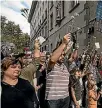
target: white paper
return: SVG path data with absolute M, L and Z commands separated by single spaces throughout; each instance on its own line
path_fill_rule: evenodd
M 99 42 L 96 42 L 95 45 L 98 50 L 100 47 Z
M 41 36 L 37 38 L 39 40 L 40 44 L 41 46 L 44 41 L 45 43 L 45 39 Z

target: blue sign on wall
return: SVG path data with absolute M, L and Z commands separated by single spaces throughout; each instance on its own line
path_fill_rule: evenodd
M 98 1 L 98 3 L 96 11 L 96 19 L 97 21 L 102 20 L 102 0 Z
M 102 32 L 102 0 L 98 1 L 98 3 L 96 11 L 96 16 L 97 26 L 97 30 L 100 32 Z

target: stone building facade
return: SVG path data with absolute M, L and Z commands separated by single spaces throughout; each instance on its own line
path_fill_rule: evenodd
M 42 44 L 41 48 L 42 52 L 44 50 L 50 51 L 49 52 L 53 51 L 56 47 L 57 43 L 60 42 L 63 37 L 66 33 L 71 32 L 73 33 L 72 40 L 74 39 L 79 43 L 80 49 L 79 47 L 79 52 L 80 54 L 87 45 L 88 45 L 88 41 L 91 40 L 92 46 L 94 45 L 94 41 L 99 41 L 102 46 L 102 40 L 100 38 L 102 35 L 102 33 L 97 32 L 96 29 L 95 17 L 96 13 L 97 1 L 80 1 L 76 0 L 74 1 L 33 1 L 32 4 L 28 20 L 30 22 L 31 26 L 30 30 L 31 40 L 31 49 L 33 50 L 34 43 L 34 39 L 37 37 L 42 36 L 47 40 Z M 94 32 L 91 34 L 88 33 L 90 27 L 94 27 Z M 102 51 L 102 48 L 99 50 Z M 96 38 L 93 37 L 96 36 Z

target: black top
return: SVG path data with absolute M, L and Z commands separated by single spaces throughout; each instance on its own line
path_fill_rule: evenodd
M 40 63 L 39 66 L 36 72 L 37 83 L 37 87 L 38 85 L 42 85 L 42 86 L 38 91 L 38 96 L 40 104 L 40 107 L 42 108 L 46 108 L 45 94 L 46 84 L 46 70 L 45 68 L 42 72 L 38 71 L 41 69 L 42 65 Z
M 36 96 L 35 91 L 32 85 L 26 80 L 20 78 L 19 77 L 18 82 L 15 86 L 12 86 L 6 83 L 2 82 L 1 83 L 2 90 L 1 99 L 1 108 L 34 108 L 34 103 L 38 104 L 36 103 L 38 103 Z
M 71 75 L 70 78 L 70 83 L 71 87 L 73 87 L 75 94 L 76 99 L 78 102 L 81 98 L 81 94 L 82 96 L 81 92 L 82 90 L 81 89 L 81 85 L 79 79 L 80 78 L 75 78 L 75 76 Z
M 44 84 L 45 86 L 46 82 L 46 72 L 45 68 L 42 72 L 38 71 L 41 69 L 42 65 L 40 64 L 36 72 L 37 84 L 37 85 Z

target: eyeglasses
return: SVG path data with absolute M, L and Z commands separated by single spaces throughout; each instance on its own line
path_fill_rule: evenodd
M 16 59 L 10 59 L 12 60 L 11 67 L 12 68 L 16 68 L 18 65 L 18 68 L 21 68 L 21 64 L 19 67 L 18 64 L 20 64 L 20 61 Z
M 21 68 L 21 66 L 16 65 L 18 64 L 15 64 L 11 65 L 11 68 L 17 68 L 17 66 L 20 70 Z
M 20 64 L 20 61 L 16 59 L 10 59 L 12 60 L 12 64 L 10 65 L 19 64 Z

